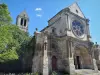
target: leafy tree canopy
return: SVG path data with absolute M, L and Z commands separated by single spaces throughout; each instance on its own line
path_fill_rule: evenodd
M 8 8 L 6 4 L 0 4 L 0 62 L 6 62 L 10 60 L 15 60 L 19 58 L 20 54 L 24 53 L 24 51 L 28 48 L 25 47 L 28 47 L 28 44 L 31 38 L 30 38 L 29 34 L 25 32 L 20 30 L 18 26 L 14 25 L 11 24 L 12 18 L 11 20 L 10 11 L 9 13 Z M 23 48 L 21 47 L 24 46 Z M 25 49 L 25 50 L 21 50 L 24 49 Z
M 18 57 L 18 52 L 22 52 L 18 50 L 20 49 L 18 48 L 20 48 L 22 43 L 26 41 L 29 41 L 30 39 L 29 35 L 27 34 L 29 33 L 26 33 L 20 30 L 17 26 L 13 25 L 4 25 L 6 26 L 1 26 L 0 29 L 0 62 L 3 62 L 11 60 L 18 59 L 19 55 Z
M 3 3 L 4 4 L 0 4 L 0 26 L 10 24 L 12 20 L 10 15 L 10 11 L 9 13 L 7 5 Z

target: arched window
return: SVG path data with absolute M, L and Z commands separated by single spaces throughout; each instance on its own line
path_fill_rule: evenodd
M 21 20 L 20 24 L 23 25 L 23 18 L 21 18 Z
M 26 26 L 26 18 L 24 21 L 24 26 Z

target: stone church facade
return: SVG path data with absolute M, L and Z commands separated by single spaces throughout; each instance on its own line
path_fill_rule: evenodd
M 59 72 L 63 72 L 71 74 L 69 75 L 74 75 L 77 73 L 83 74 L 84 75 L 92 73 L 98 73 L 100 69 L 100 47 L 96 45 L 95 49 L 93 46 L 93 42 L 91 41 L 91 37 L 89 27 L 89 19 L 86 18 L 80 8 L 77 3 L 73 3 L 73 4 L 68 7 L 67 7 L 63 9 L 54 16 L 48 21 L 48 26 L 44 28 L 44 29 L 39 32 L 37 30 L 34 34 L 36 39 L 36 46 L 33 58 L 32 72 L 37 72 L 43 75 L 49 75 L 54 71 Z M 20 29 L 26 32 L 27 32 L 28 28 L 29 17 L 25 11 L 22 12 L 22 13 L 17 16 L 17 19 L 16 24 L 18 25 Z M 100 74 L 95 74 L 98 75 Z
M 39 32 L 37 31 L 35 32 L 36 42 L 36 47 L 33 59 L 32 72 L 38 72 L 44 74 L 42 75 L 47 75 L 51 74 L 52 71 L 61 72 L 67 72 L 71 75 L 75 75 L 75 73 L 83 71 L 83 70 L 86 71 L 93 73 L 97 73 L 98 72 L 98 68 L 96 64 L 96 61 L 93 50 L 92 45 L 90 33 L 89 26 L 89 21 L 84 15 L 79 7 L 77 3 L 73 3 L 72 5 L 68 7 L 63 9 L 59 12 L 53 17 L 48 21 L 48 26 L 44 28 L 44 29 Z

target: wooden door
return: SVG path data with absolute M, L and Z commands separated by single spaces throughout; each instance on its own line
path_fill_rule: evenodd
M 52 71 L 57 70 L 57 59 L 54 55 L 52 58 L 52 70 L 54 70 Z

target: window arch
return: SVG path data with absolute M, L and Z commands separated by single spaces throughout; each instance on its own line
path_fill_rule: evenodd
M 76 45 L 74 52 L 75 50 L 74 54 L 73 58 L 74 56 L 74 64 L 76 69 L 93 69 L 91 68 L 92 60 L 91 55 L 90 55 L 88 50 L 87 47 L 83 46 L 85 45 L 81 45 L 79 46 L 78 44 L 78 48 Z M 89 65 L 91 66 L 88 66 Z
M 21 20 L 20 24 L 23 25 L 23 18 L 21 18 Z
M 24 21 L 24 26 L 26 26 L 26 18 Z

